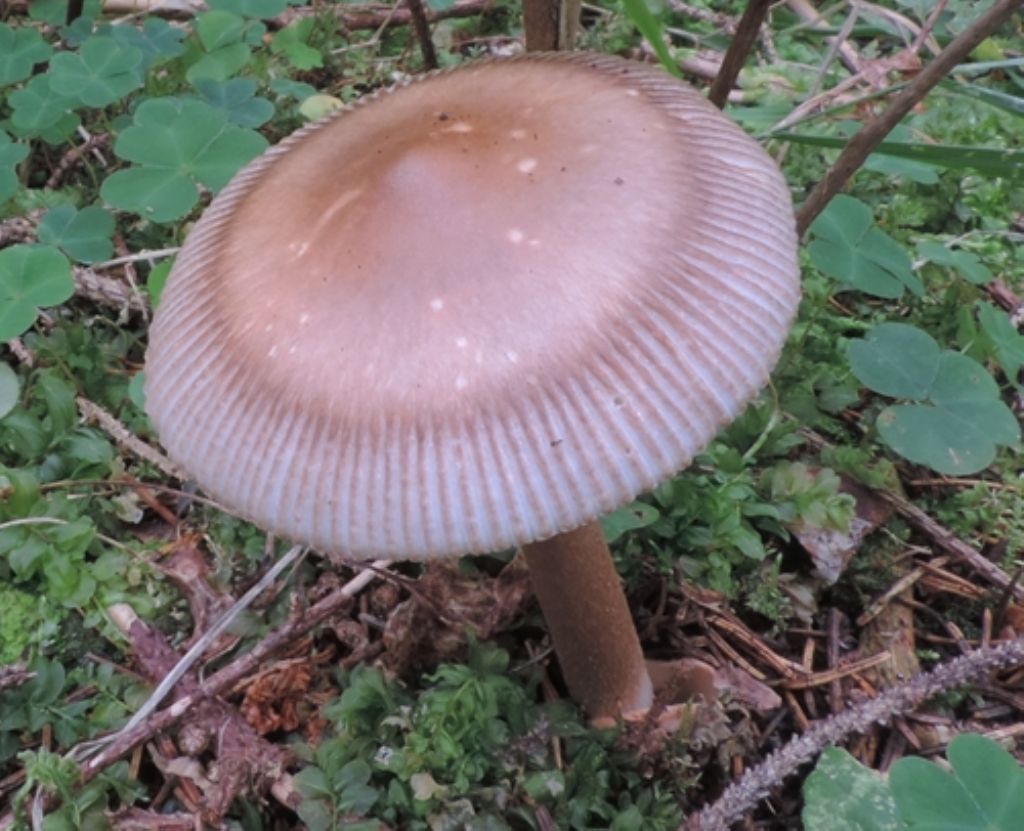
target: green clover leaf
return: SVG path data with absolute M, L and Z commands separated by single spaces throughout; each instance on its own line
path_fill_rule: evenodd
M 102 34 L 111 36 L 122 46 L 138 48 L 143 54 L 142 68 L 144 72 L 155 65 L 165 62 L 183 54 L 184 48 L 182 41 L 186 34 L 184 30 L 173 27 L 165 20 L 154 17 L 147 17 L 141 27 L 117 25 L 101 30 Z
M 296 69 L 303 71 L 323 66 L 323 60 L 320 52 L 307 44 L 308 40 L 316 22 L 312 17 L 298 19 L 275 34 L 270 47 L 272 52 L 276 54 L 283 54 L 290 64 Z
M 802 819 L 805 831 L 907 831 L 899 819 L 896 803 L 882 775 L 862 765 L 842 748 L 828 747 L 823 752 L 814 770 L 807 778 L 803 786 L 804 804 Z
M 223 113 L 201 101 L 172 98 L 147 100 L 137 108 L 133 125 L 122 132 L 115 144 L 115 154 L 140 166 L 116 172 L 105 180 L 101 189 L 102 198 L 114 207 L 134 211 L 156 222 L 172 221 L 186 215 L 197 203 L 199 194 L 196 181 L 215 192 L 224 186 L 242 166 L 265 150 L 268 143 L 259 133 L 230 124 Z
M 905 287 L 920 296 L 924 288 L 914 273 L 911 259 L 902 246 L 874 225 L 871 209 L 864 203 L 852 197 L 842 194 L 835 197 L 826 209 L 809 228 L 816 238 L 808 245 L 808 253 L 812 262 L 820 271 L 841 281 L 850 288 L 888 299 L 894 299 L 901 296 Z
M 223 11 L 212 10 L 200 15 L 196 18 L 196 32 L 202 45 L 207 52 L 212 52 L 217 49 L 241 41 L 246 27 L 246 21 L 238 15 Z
M 13 143 L 8 135 L 0 129 L 0 203 L 2 203 L 16 192 L 20 186 L 16 171 L 16 167 L 27 157 L 29 151 L 26 145 Z
M 1020 371 L 1024 366 L 1024 338 L 1007 314 L 989 303 L 978 303 L 978 318 L 985 336 L 989 342 L 999 363 L 1008 379 L 1015 383 Z
M 112 37 L 97 36 L 85 41 L 78 52 L 62 52 L 51 58 L 50 85 L 56 93 L 73 98 L 85 106 L 99 108 L 112 104 L 143 84 L 142 59 L 143 51 L 135 47 L 120 44 Z
M 56 249 L 50 246 L 19 244 L 0 251 L 0 340 L 6 341 L 19 336 L 34 323 L 40 307 L 57 305 L 68 299 L 74 293 L 74 285 L 68 260 Z
M 878 435 L 890 448 L 911 461 L 950 475 L 964 475 L 978 472 L 993 463 L 998 445 L 1014 445 L 1020 437 L 1020 428 L 1016 418 L 1000 397 L 999 387 L 986 369 L 972 358 L 952 350 L 944 350 L 925 332 L 906 324 L 886 323 L 873 328 L 865 338 L 849 343 L 848 355 L 853 372 L 864 385 L 881 394 L 922 403 L 892 405 L 881 411 L 877 420 Z
M 965 734 L 956 737 L 950 743 L 947 755 L 952 768 L 951 772 L 921 758 L 909 757 L 898 760 L 891 769 L 889 778 L 890 788 L 901 817 L 909 829 L 928 829 L 932 831 L 1017 831 L 1024 816 L 1024 770 L 1010 754 L 993 741 L 981 736 Z
M 10 94 L 7 99 L 13 110 L 11 121 L 12 126 L 26 135 L 33 136 L 55 126 L 74 109 L 76 102 L 74 98 L 60 94 L 51 87 L 51 74 L 47 73 L 33 78 L 23 87 Z
M 33 65 L 48 60 L 53 50 L 34 29 L 26 28 L 13 29 L 0 22 L 0 86 L 16 83 L 30 77 Z
M 115 225 L 113 216 L 101 207 L 92 206 L 79 210 L 71 205 L 65 204 L 54 208 L 47 212 L 39 223 L 38 236 L 40 242 L 60 248 L 70 257 L 80 262 L 91 263 L 109 259 L 113 252 L 112 237 Z
M 195 86 L 203 101 L 223 113 L 231 123 L 241 127 L 256 128 L 267 122 L 274 114 L 274 106 L 268 99 L 254 96 L 258 86 L 255 80 L 248 78 L 238 78 L 225 81 L 197 80 Z
M 29 17 L 33 20 L 43 22 L 55 27 L 64 26 L 67 13 L 67 0 L 33 0 L 28 5 Z M 85 0 L 81 19 L 90 21 L 102 14 L 102 0 Z
M 246 17 L 266 19 L 279 15 L 288 5 L 287 0 L 211 0 L 207 3 L 210 8 L 229 12 Z
M 937 265 L 957 270 L 971 283 L 982 285 L 991 281 L 994 277 L 990 270 L 982 264 L 978 257 L 968 251 L 951 249 L 937 242 L 926 240 L 918 243 L 918 254 Z

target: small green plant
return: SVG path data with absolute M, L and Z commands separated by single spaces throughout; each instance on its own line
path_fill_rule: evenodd
M 958 475 L 974 473 L 986 468 L 995 458 L 997 445 L 1014 445 L 1020 438 L 1020 428 L 1014 415 L 1001 399 L 998 385 L 984 367 L 969 357 L 953 350 L 943 350 L 930 335 L 914 326 L 898 323 L 885 323 L 874 328 L 864 338 L 850 343 L 848 353 L 850 364 L 856 377 L 874 392 L 916 403 L 891 405 L 878 414 L 876 424 L 881 440 L 905 458 L 947 474 Z
M 806 831 L 1019 831 L 1024 825 L 1024 770 L 1010 754 L 996 743 L 982 736 L 966 734 L 955 738 L 948 747 L 948 767 L 915 757 L 902 758 L 895 763 L 887 777 L 861 765 L 843 749 L 831 748 L 824 751 L 814 771 L 805 782 L 803 820 Z
M 870 207 L 859 199 L 842 194 L 835 197 L 824 212 L 812 224 L 810 230 L 814 237 L 807 249 L 812 263 L 824 273 L 838 280 L 846 287 L 884 298 L 899 298 L 907 288 L 917 295 L 923 294 L 923 286 L 913 271 L 913 264 L 905 249 L 890 236 L 875 225 Z
M 55 248 L 43 245 L 15 245 L 0 251 L 0 341 L 5 341 L 20 335 L 33 324 L 37 317 L 39 308 L 56 305 L 64 302 L 73 294 L 74 288 L 69 261 Z

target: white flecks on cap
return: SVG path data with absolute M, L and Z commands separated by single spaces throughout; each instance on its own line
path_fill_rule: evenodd
M 574 53 L 482 62 L 428 76 L 339 111 L 291 136 L 248 166 L 220 193 L 190 235 L 164 290 L 147 357 L 147 407 L 168 450 L 214 497 L 275 532 L 351 558 L 421 558 L 495 549 L 552 536 L 613 509 L 685 466 L 767 381 L 799 301 L 796 239 L 788 188 L 762 149 L 696 92 L 653 67 L 610 57 Z

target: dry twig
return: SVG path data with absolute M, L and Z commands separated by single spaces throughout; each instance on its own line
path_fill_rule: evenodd
M 425 70 L 435 70 L 439 66 L 437 56 L 432 39 L 428 18 L 422 0 L 404 0 L 410 13 L 413 29 L 418 40 Z
M 758 36 L 770 5 L 770 0 L 749 0 L 737 27 L 735 34 L 723 60 L 721 68 L 710 89 L 709 100 L 717 107 L 721 109 L 725 104 L 743 65 Z
M 166 456 L 134 435 L 126 426 L 110 413 L 95 403 L 79 395 L 76 401 L 79 411 L 85 420 L 94 421 L 122 447 L 144 461 L 148 462 L 171 478 L 182 480 L 187 479 L 187 474 Z

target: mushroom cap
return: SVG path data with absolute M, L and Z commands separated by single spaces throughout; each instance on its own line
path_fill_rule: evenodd
M 493 550 L 549 537 L 610 511 L 684 467 L 768 380 L 799 300 L 797 243 L 788 189 L 773 161 L 744 133 L 688 86 L 651 67 L 608 56 L 574 53 L 485 61 L 430 75 L 365 99 L 295 133 L 250 164 L 218 195 L 192 231 L 167 283 L 151 332 L 146 374 L 147 408 L 168 451 L 213 496 L 265 528 L 343 557 L 412 559 Z

